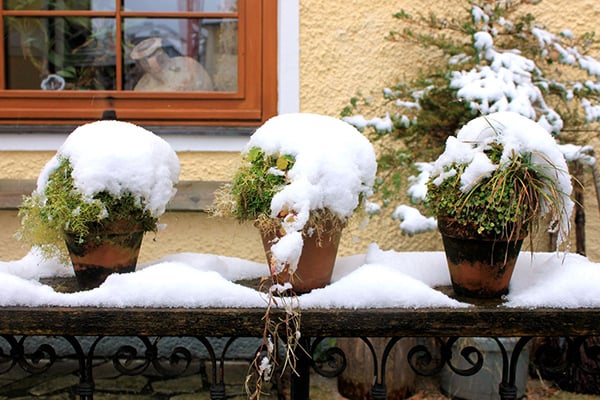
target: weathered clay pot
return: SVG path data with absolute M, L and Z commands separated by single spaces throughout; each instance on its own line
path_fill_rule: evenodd
M 291 278 L 287 268 L 276 277 L 280 283 L 291 282 L 295 293 L 299 294 L 309 292 L 313 289 L 321 288 L 330 283 L 339 245 L 343 227 L 342 224 L 328 224 L 328 226 L 321 230 L 318 236 L 314 231 L 314 229 L 306 228 L 303 233 L 304 243 L 301 256 L 296 270 Z M 268 264 L 271 265 L 272 256 L 270 248 L 277 239 L 282 236 L 281 232 L 275 227 L 271 225 L 268 227 L 259 227 L 260 232 L 267 259 Z M 312 235 L 307 233 L 313 231 Z
M 72 234 L 65 232 L 65 241 L 73 266 L 75 274 L 79 287 L 84 290 L 91 289 L 99 286 L 103 283 L 107 276 L 113 273 L 122 273 L 133 272 L 135 269 L 144 233 L 140 224 L 132 225 L 126 222 L 121 222 L 112 226 L 102 227 L 98 226 L 90 230 L 88 240 L 81 242 Z
M 452 218 L 438 217 L 438 226 L 443 242 L 453 288 L 456 294 L 476 298 L 498 298 L 507 293 L 514 268 L 526 232 L 521 232 L 516 240 L 508 241 L 499 237 L 478 235 L 476 227 L 468 228 L 459 225 Z

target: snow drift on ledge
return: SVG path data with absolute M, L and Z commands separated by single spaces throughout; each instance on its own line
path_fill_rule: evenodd
M 197 308 L 220 307 L 262 308 L 267 301 L 258 290 L 235 283 L 235 281 L 260 277 L 268 272 L 266 264 L 230 257 L 209 254 L 189 253 L 174 254 L 157 261 L 138 266 L 137 272 L 125 274 L 113 274 L 98 289 L 73 293 L 60 293 L 39 282 L 39 278 L 73 275 L 71 268 L 54 260 L 44 261 L 34 248 L 27 256 L 20 260 L 5 262 L 0 261 L 0 306 L 174 307 Z M 333 282 L 326 287 L 300 296 L 301 308 L 390 308 L 468 307 L 469 305 L 450 298 L 433 287 L 450 285 L 444 252 L 401 252 L 381 250 L 376 244 L 371 244 L 365 253 L 339 258 L 334 271 Z M 559 308 L 600 307 L 600 265 L 576 254 L 522 252 L 517 263 L 509 293 L 503 305 L 507 307 L 554 307 Z

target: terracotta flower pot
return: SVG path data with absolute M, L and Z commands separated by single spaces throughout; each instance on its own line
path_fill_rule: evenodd
M 126 222 L 121 222 L 112 226 L 91 228 L 87 241 L 80 242 L 73 234 L 65 231 L 65 241 L 73 266 L 75 274 L 79 287 L 84 290 L 95 288 L 101 285 L 109 274 L 116 273 L 127 273 L 135 270 L 144 233 L 141 225 L 132 225 Z
M 321 288 L 330 283 L 339 245 L 343 227 L 342 224 L 329 224 L 324 229 L 320 230 L 320 234 L 316 234 L 315 229 L 305 228 L 303 233 L 304 243 L 297 268 L 291 278 L 287 268 L 276 277 L 280 283 L 291 282 L 293 286 L 294 292 L 298 294 L 310 292 L 312 289 Z M 261 236 L 267 259 L 268 264 L 271 265 L 272 261 L 271 247 L 275 242 L 277 238 L 281 237 L 281 232 L 273 226 L 267 227 L 260 227 Z M 310 231 L 314 231 L 312 235 L 307 234 Z
M 443 217 L 438 217 L 438 226 L 443 242 L 453 288 L 456 294 L 476 298 L 498 298 L 508 293 L 510 281 L 526 232 L 521 232 L 516 240 L 509 241 L 498 237 L 484 236 L 477 233 L 476 227 L 463 227 L 456 223 L 454 219 Z

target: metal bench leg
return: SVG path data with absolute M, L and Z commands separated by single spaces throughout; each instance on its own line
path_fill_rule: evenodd
M 309 400 L 310 373 L 311 363 L 312 363 L 311 356 L 305 351 L 302 349 L 310 349 L 310 338 L 301 338 L 296 354 L 296 373 L 292 372 L 291 375 L 291 400 Z
M 499 386 L 499 395 L 501 400 L 517 400 L 516 373 L 519 356 L 527 343 L 533 338 L 530 337 L 521 337 L 518 341 L 514 348 L 510 358 L 509 358 L 505 348 L 498 339 L 494 338 L 497 342 L 502 353 L 503 361 L 502 380 Z

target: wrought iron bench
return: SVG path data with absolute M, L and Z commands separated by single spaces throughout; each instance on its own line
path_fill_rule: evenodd
M 240 337 L 261 337 L 263 333 L 263 309 L 106 308 L 20 307 L 1 307 L 0 312 L 0 333 L 10 351 L 0 353 L 0 374 L 18 366 L 38 373 L 50 367 L 56 352 L 51 343 L 43 340 L 59 336 L 71 346 L 79 364 L 80 381 L 78 391 L 79 399 L 93 399 L 94 381 L 92 366 L 96 345 L 106 338 L 125 336 L 138 338 L 145 348 L 143 362 L 128 372 L 133 373 L 151 364 L 161 369 L 157 346 L 157 338 L 170 337 L 187 337 L 204 344 L 212 362 L 211 395 L 213 399 L 225 399 L 223 363 L 229 344 Z M 364 362 L 373 362 L 375 369 L 372 392 L 374 399 L 384 399 L 386 395 L 385 369 L 388 356 L 394 345 L 405 338 L 416 337 L 436 337 L 441 345 L 441 353 L 434 356 L 433 350 L 422 344 L 411 347 L 406 360 L 417 373 L 426 375 L 438 372 L 451 358 L 454 340 L 459 337 L 521 337 L 510 357 L 498 340 L 503 357 L 502 380 L 499 390 L 501 399 L 516 399 L 515 374 L 516 362 L 525 344 L 534 337 L 583 337 L 600 335 L 600 309 L 519 309 L 499 307 L 494 303 L 482 304 L 467 308 L 382 309 L 303 309 L 301 325 L 303 347 L 311 352 L 323 337 L 360 337 L 373 351 L 373 359 Z M 292 399 L 309 399 L 309 368 L 314 368 L 329 376 L 334 376 L 344 368 L 344 353 L 335 347 L 326 352 L 330 359 L 313 361 L 309 355 L 299 350 L 296 368 L 299 375 L 292 375 L 291 392 Z M 384 353 L 376 355 L 368 337 L 389 337 Z M 230 339 L 219 356 L 207 338 L 226 337 Z M 32 336 L 41 337 L 43 341 L 35 348 L 35 354 L 27 354 L 25 342 Z M 575 342 L 598 360 L 598 348 L 590 348 L 581 340 Z M 482 364 L 478 358 L 463 374 L 474 373 Z M 127 352 L 130 348 L 121 348 L 115 352 L 115 359 L 128 357 Z M 180 345 L 173 350 L 183 360 L 187 353 Z M 40 364 L 40 359 L 48 359 L 46 363 Z M 83 341 L 92 345 L 82 345 Z

